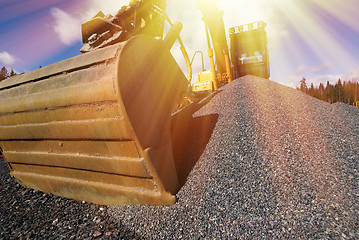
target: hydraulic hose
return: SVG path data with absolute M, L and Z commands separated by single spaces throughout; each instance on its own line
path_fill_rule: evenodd
M 177 39 L 180 45 L 180 49 L 185 60 L 187 71 L 187 75 L 186 77 L 190 85 L 192 78 L 192 71 L 191 62 L 182 40 L 180 36 L 178 35 Z M 170 25 L 172 27 L 173 25 L 171 21 L 168 16 L 162 9 L 155 5 L 152 5 L 154 11 L 163 16 L 165 19 Z
M 178 40 L 181 46 L 180 45 L 180 49 L 184 57 L 187 69 L 187 79 L 189 83 L 191 83 L 192 77 L 192 69 L 190 60 L 186 50 L 180 37 L 178 37 Z

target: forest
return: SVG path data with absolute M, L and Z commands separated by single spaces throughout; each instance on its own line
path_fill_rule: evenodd
M 303 77 L 297 90 L 301 91 L 311 96 L 316 98 L 330 103 L 341 102 L 353 105 L 355 105 L 358 100 L 359 102 L 359 83 L 354 81 L 342 82 L 340 78 L 334 85 L 330 84 L 328 80 L 325 87 L 321 82 L 318 87 L 314 87 L 313 83 L 311 83 L 310 87 L 307 86 L 306 79 Z

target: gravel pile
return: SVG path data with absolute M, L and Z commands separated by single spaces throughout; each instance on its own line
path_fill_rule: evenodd
M 268 239 L 352 239 L 359 238 L 359 190 L 358 186 L 359 146 L 359 111 L 350 106 L 342 104 L 331 105 L 313 98 L 300 92 L 273 82 L 253 77 L 244 77 L 225 86 L 198 110 L 193 113 L 193 121 L 210 115 L 213 122 L 206 122 L 214 127 L 207 145 L 182 188 L 177 195 L 178 201 L 175 205 L 167 207 L 145 206 L 132 206 L 110 207 L 108 213 L 129 228 L 135 230 L 138 235 L 148 238 L 180 239 L 217 238 Z
M 191 149 L 194 142 L 204 148 L 194 154 L 197 161 L 183 186 L 177 195 L 178 202 L 171 206 L 132 206 L 106 207 L 64 199 L 22 188 L 9 177 L 2 160 L 1 164 L 0 201 L 1 207 L 0 238 L 34 237 L 39 238 L 51 237 L 78 238 L 109 238 L 113 237 L 155 239 L 217 239 L 221 238 L 230 239 L 359 239 L 359 111 L 351 106 L 343 104 L 330 104 L 320 101 L 295 90 L 270 81 L 248 76 L 228 84 L 204 101 L 192 106 L 192 121 L 198 123 L 206 123 L 206 135 L 211 130 L 212 134 L 205 138 L 189 132 L 188 136 L 190 145 L 185 147 Z

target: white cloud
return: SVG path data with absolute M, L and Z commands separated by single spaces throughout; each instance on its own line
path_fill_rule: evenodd
M 125 6 L 129 4 L 129 0 L 100 0 L 102 1 L 95 0 L 91 0 L 89 6 L 84 15 L 88 18 L 84 21 L 88 20 L 95 15 L 100 11 L 102 11 L 105 15 L 109 14 L 114 15 L 117 11 L 121 9 L 122 6 Z
M 320 73 L 330 68 L 335 64 L 331 63 L 333 62 L 327 61 L 321 64 L 309 67 L 305 66 L 306 65 L 301 65 L 297 67 L 298 68 L 288 73 L 291 73 L 295 75 L 300 75 L 305 73 L 312 74 L 316 73 Z
M 73 44 L 78 41 L 80 41 L 82 37 L 81 32 L 81 24 L 89 20 L 94 16 L 101 10 L 105 15 L 110 14 L 114 15 L 122 6 L 129 4 L 129 0 L 124 0 L 120 1 L 116 0 L 104 0 L 100 1 L 96 0 L 90 0 L 88 5 L 86 4 L 87 8 L 81 9 L 81 13 L 79 12 L 73 12 L 69 13 L 62 10 L 56 7 L 51 9 L 51 13 L 54 18 L 55 22 L 54 27 L 53 27 L 59 38 L 63 43 L 69 46 Z
M 318 87 L 320 83 L 322 83 L 325 87 L 328 80 L 330 82 L 329 83 L 333 85 L 337 83 L 339 78 L 342 81 L 346 81 L 346 82 L 350 81 L 359 82 L 359 67 L 345 74 L 328 74 L 316 76 L 310 76 L 306 77 L 307 86 L 309 87 L 312 82 L 315 87 Z M 302 76 L 295 74 L 294 75 L 288 76 L 287 77 L 288 81 L 283 83 L 283 84 L 294 88 L 299 86 L 299 83 L 302 78 Z M 321 66 L 327 66 L 329 67 L 333 65 L 330 63 L 324 63 L 322 64 L 317 66 L 319 70 L 320 65 Z M 302 66 L 301 65 L 296 71 L 302 70 Z
M 77 41 L 81 40 L 81 25 L 83 21 L 81 17 L 76 18 L 72 16 L 64 11 L 58 8 L 51 8 L 51 13 L 55 20 L 54 30 L 58 35 L 60 39 L 63 43 L 67 45 L 71 45 Z
M 307 67 L 305 65 L 301 65 L 297 67 L 298 68 L 294 70 L 289 72 L 290 73 L 294 74 L 295 75 L 300 75 L 307 71 Z
M 292 88 L 296 88 L 300 85 L 300 81 L 302 78 L 298 76 L 286 76 L 288 77 L 284 80 L 282 79 L 280 80 L 276 79 L 275 81 L 283 85 L 285 85 Z
M 0 62 L 5 65 L 12 65 L 16 62 L 16 58 L 7 52 L 5 51 L 1 52 L 0 53 Z
M 359 67 L 355 69 L 354 69 L 351 71 L 343 75 L 341 78 L 343 81 L 354 81 L 359 82 Z
M 328 61 L 325 62 L 319 65 L 313 66 L 310 68 L 310 72 L 313 73 L 318 73 L 322 72 L 327 69 L 331 68 L 334 64 L 332 62 Z

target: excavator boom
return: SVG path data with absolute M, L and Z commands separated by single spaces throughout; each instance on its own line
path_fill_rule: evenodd
M 229 57 L 229 53 L 224 23 L 223 18 L 223 11 L 220 11 L 218 5 L 219 0 L 197 0 L 197 7 L 201 10 L 205 24 L 206 31 L 209 31 L 212 40 L 217 70 L 213 70 L 214 66 L 211 66 L 212 71 L 217 71 L 217 81 L 223 81 L 230 82 L 232 79 L 230 70 L 231 66 Z M 208 47 L 210 49 L 210 43 L 208 33 L 207 35 Z M 211 59 L 211 54 L 209 49 L 209 56 Z

